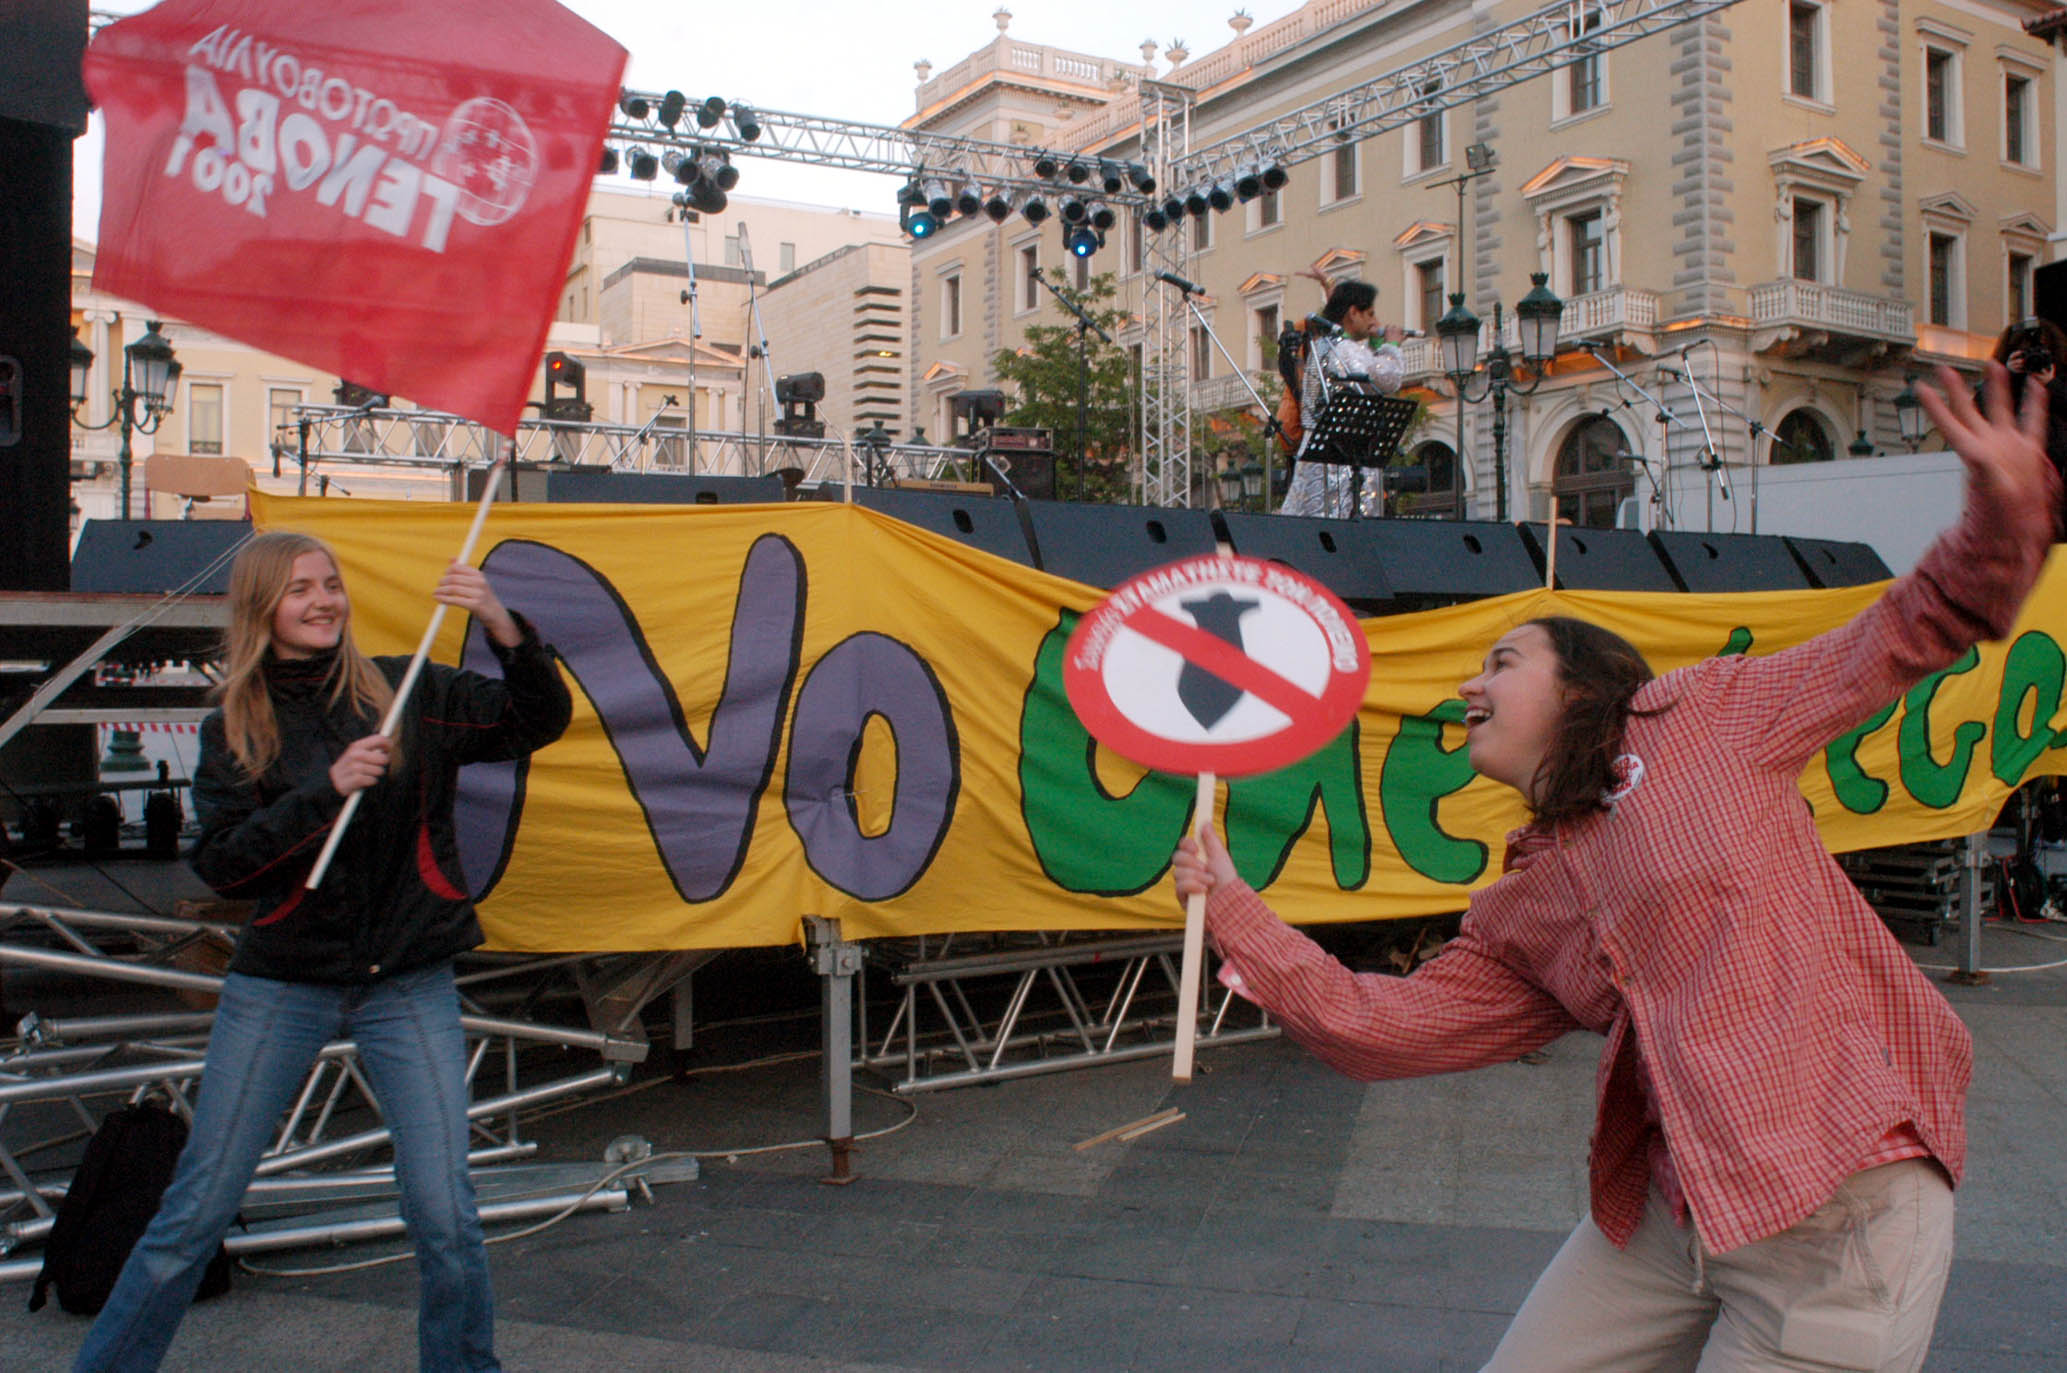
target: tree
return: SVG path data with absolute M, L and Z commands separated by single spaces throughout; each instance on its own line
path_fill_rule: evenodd
M 1126 501 L 1135 498 L 1133 470 L 1139 427 L 1139 387 L 1127 352 L 1088 333 L 1084 337 L 1084 369 L 1080 377 L 1078 327 L 1067 317 L 1061 322 L 1029 325 L 1022 348 L 1001 350 L 993 357 L 993 372 L 1017 397 L 1003 419 L 1008 426 L 1043 428 L 1052 432 L 1056 455 L 1058 496 L 1077 500 Z M 1115 277 L 1109 272 L 1092 277 L 1081 291 L 1058 283 L 1059 294 L 1079 305 L 1108 336 L 1118 330 L 1126 315 L 1114 305 Z M 1084 451 L 1079 454 L 1078 425 L 1080 382 L 1083 387 Z

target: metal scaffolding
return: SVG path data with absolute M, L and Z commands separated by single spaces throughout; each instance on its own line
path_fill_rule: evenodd
M 1159 235 L 1142 234 L 1145 251 L 1144 270 L 1139 276 L 1142 298 L 1140 479 L 1137 484 L 1144 505 L 1189 506 L 1192 488 L 1190 351 L 1188 345 L 1185 308 L 1154 276 L 1159 269 L 1188 278 L 1191 230 L 1180 224 Z M 1171 168 L 1187 155 L 1195 91 L 1170 82 L 1141 82 L 1143 155 L 1159 186 L 1168 186 Z

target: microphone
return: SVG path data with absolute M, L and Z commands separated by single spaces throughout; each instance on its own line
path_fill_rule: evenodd
M 1731 489 L 1726 473 L 1725 466 L 1719 454 L 1712 447 L 1704 450 L 1698 464 L 1712 473 L 1715 478 L 1719 494 L 1726 502 L 1732 499 Z
M 1402 336 L 1404 340 L 1424 339 L 1428 336 L 1424 330 L 1416 328 L 1401 328 Z
M 1037 264 L 1030 268 L 1029 274 L 1036 279 L 1043 279 L 1043 268 Z
M 1176 287 L 1185 295 L 1202 294 L 1202 288 L 1185 278 L 1167 270 L 1158 270 L 1153 275 L 1158 280 Z
M 1315 313 L 1307 316 L 1304 322 L 1306 332 L 1317 337 L 1335 337 L 1341 333 L 1340 325 L 1328 319 L 1323 314 Z

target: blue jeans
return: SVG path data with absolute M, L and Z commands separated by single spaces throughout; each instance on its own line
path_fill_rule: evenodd
M 491 1285 L 466 1155 L 468 1136 L 464 1041 L 450 962 L 405 972 L 364 988 L 302 984 L 231 974 L 226 978 L 211 1035 L 191 1133 L 159 1211 L 131 1254 L 75 1363 L 75 1370 L 155 1370 L 186 1311 L 205 1267 L 238 1211 L 246 1187 L 319 1049 L 335 1039 L 350 1037 L 393 1136 L 403 1218 L 416 1249 L 421 1281 L 418 1346 L 423 1370 L 495 1370 Z

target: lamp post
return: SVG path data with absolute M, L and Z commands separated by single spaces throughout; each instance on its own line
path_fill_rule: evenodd
M 87 398 L 88 378 L 95 354 L 74 335 L 70 344 L 71 402 L 74 420 L 82 429 L 99 430 L 120 424 L 121 439 L 119 462 L 122 519 L 130 519 L 133 457 L 132 440 L 133 433 L 155 434 L 171 410 L 171 401 L 181 369 L 170 342 L 161 331 L 161 320 L 148 320 L 145 334 L 124 347 L 124 373 L 121 387 L 113 393 L 115 413 L 99 424 L 87 424 L 77 417 Z
M 1519 359 L 1502 341 L 1502 312 L 1498 301 L 1494 308 L 1492 344 L 1481 372 L 1477 365 L 1479 320 L 1466 306 L 1463 292 L 1450 293 L 1451 308 L 1436 324 L 1442 365 L 1456 392 L 1460 407 L 1491 397 L 1494 403 L 1494 446 L 1497 520 L 1507 520 L 1506 428 L 1505 411 L 1507 392 L 1528 395 L 1538 389 L 1555 354 L 1563 302 L 1547 288 L 1547 273 L 1531 273 L 1532 289 L 1515 306 L 1521 346 Z M 1526 385 L 1515 380 L 1517 361 L 1526 361 L 1533 371 Z M 1472 394 L 1473 376 L 1483 377 L 1483 384 Z
M 1894 397 L 1893 402 L 1901 438 L 1913 454 L 1917 451 L 1929 428 L 1928 421 L 1915 388 L 1916 373 L 1905 373 L 1904 389 Z
M 1220 507 L 1224 510 L 1235 510 L 1243 507 L 1243 482 L 1241 470 L 1236 464 L 1233 452 L 1228 452 L 1224 463 L 1216 473 Z

